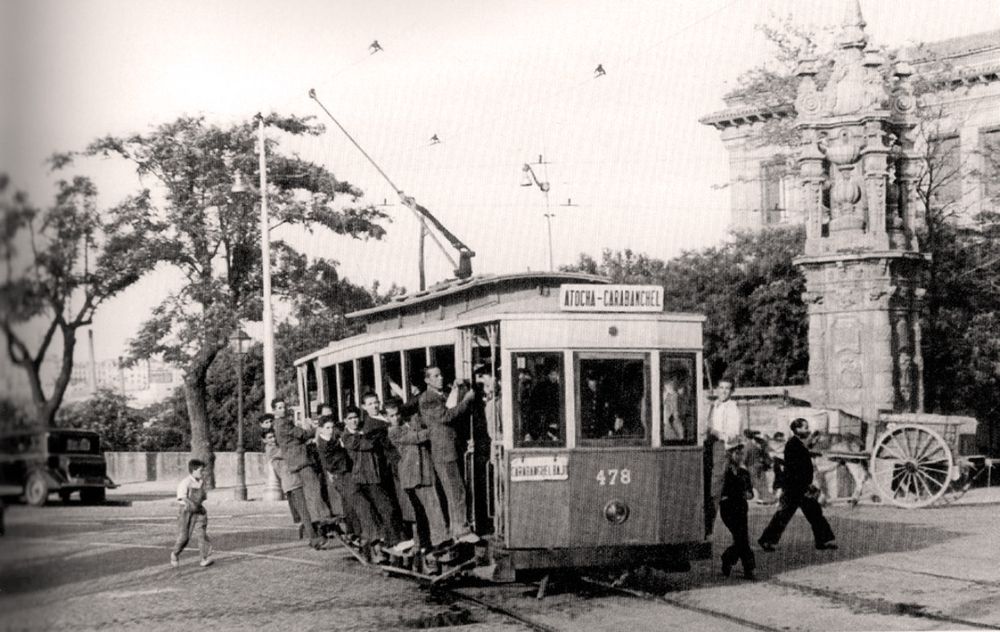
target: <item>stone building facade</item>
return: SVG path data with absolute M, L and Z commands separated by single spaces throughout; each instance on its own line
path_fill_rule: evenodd
M 957 215 L 968 218 L 989 205 L 996 209 L 1000 195 L 1000 175 L 982 156 L 985 149 L 1000 151 L 1000 30 L 929 43 L 921 47 L 897 51 L 893 56 L 909 60 L 918 73 L 934 64 L 945 65 L 951 75 L 949 86 L 927 99 L 941 110 L 940 124 L 930 134 L 943 148 L 949 168 L 960 174 L 938 192 L 941 204 L 950 204 L 960 211 Z M 767 108 L 742 103 L 737 95 L 726 100 L 727 108 L 703 117 L 700 121 L 717 129 L 730 158 L 731 229 L 754 230 L 773 225 L 803 224 L 806 220 L 802 213 L 804 192 L 795 173 L 797 165 L 791 149 L 767 144 L 762 137 L 766 121 L 776 118 L 793 120 L 802 115 L 796 104 L 789 103 Z M 870 45 L 861 52 L 871 57 L 879 55 Z

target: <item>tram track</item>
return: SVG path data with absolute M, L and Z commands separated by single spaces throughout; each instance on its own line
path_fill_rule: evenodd
M 787 632 L 787 628 L 778 628 L 727 613 L 700 606 L 693 605 L 680 600 L 636 589 L 622 587 L 606 582 L 583 576 L 580 581 L 617 593 L 639 599 L 668 605 L 730 623 L 739 625 L 764 632 Z
M 978 629 L 1000 630 L 1000 626 L 992 624 L 955 617 L 941 613 L 927 611 L 924 606 L 917 604 L 865 597 L 834 590 L 815 587 L 780 579 L 769 579 L 769 584 L 824 598 L 842 604 L 852 607 L 870 610 L 881 614 L 896 615 L 902 615 L 922 619 L 927 619 L 952 624 L 968 626 Z
M 436 590 L 447 595 L 456 600 L 473 604 L 490 612 L 505 617 L 523 625 L 537 632 L 558 632 L 557 628 L 552 627 L 548 625 L 534 620 L 528 616 L 517 612 L 508 607 L 500 605 L 478 597 L 461 592 L 457 589 L 441 588 Z
M 1000 626 L 929 611 L 919 604 L 899 602 L 883 599 L 874 599 L 829 589 L 825 589 L 780 579 L 768 579 L 765 583 L 804 594 L 819 597 L 855 609 L 871 611 L 880 614 L 902 616 L 932 620 L 955 625 L 967 626 L 978 629 L 1000 630 Z M 621 594 L 649 601 L 662 603 L 747 627 L 768 632 L 787 632 L 787 627 L 777 627 L 701 606 L 697 606 L 678 599 L 641 590 L 619 586 L 599 580 L 583 577 L 581 581 Z

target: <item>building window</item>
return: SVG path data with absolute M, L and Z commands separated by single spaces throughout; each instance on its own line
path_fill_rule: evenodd
M 960 138 L 956 135 L 933 138 L 928 141 L 927 158 L 927 176 L 924 186 L 929 187 L 928 192 L 934 209 L 938 211 L 952 211 L 954 206 L 961 202 L 962 192 L 962 184 L 960 142 Z
M 985 205 L 989 210 L 1000 211 L 1000 127 L 980 132 L 980 149 L 982 169 L 983 196 Z
M 762 222 L 765 226 L 782 223 L 786 207 L 786 197 L 785 182 L 788 171 L 786 161 L 782 156 L 761 164 L 761 202 Z

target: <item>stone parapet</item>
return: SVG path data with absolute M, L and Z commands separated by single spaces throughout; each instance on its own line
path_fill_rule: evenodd
M 179 480 L 187 475 L 187 463 L 191 457 L 189 452 L 104 452 L 108 467 L 107 474 L 117 484 L 132 483 L 150 481 Z M 217 452 L 215 456 L 215 469 L 216 485 L 220 487 L 235 486 L 237 454 L 233 452 Z M 251 485 L 266 483 L 270 467 L 263 453 L 255 452 L 245 452 L 246 472 L 246 484 Z

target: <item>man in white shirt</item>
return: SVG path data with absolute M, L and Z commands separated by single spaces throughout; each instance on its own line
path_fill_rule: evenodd
M 712 534 L 726 466 L 726 443 L 738 441 L 742 435 L 745 427 L 740 409 L 731 397 L 735 389 L 735 381 L 728 377 L 723 377 L 718 384 L 717 398 L 710 408 L 707 434 L 704 444 L 705 522 L 706 537 Z

